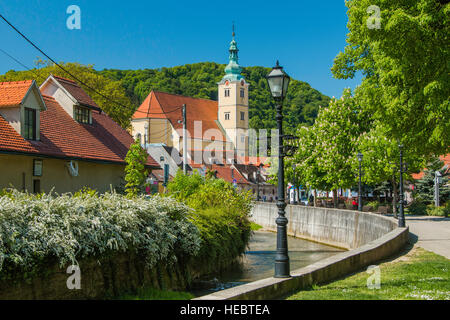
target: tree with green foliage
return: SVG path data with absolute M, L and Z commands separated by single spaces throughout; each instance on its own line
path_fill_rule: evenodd
M 125 174 L 126 172 L 125 181 L 127 182 L 125 186 L 127 195 L 131 197 L 136 196 L 139 194 L 146 180 L 148 173 L 145 167 L 148 157 L 146 150 L 142 148 L 139 140 L 136 140 L 131 146 L 125 158 L 127 165 L 125 168 Z
M 334 190 L 340 188 L 348 188 L 355 184 L 356 180 L 357 166 L 358 138 L 368 128 L 367 117 L 360 106 L 355 103 L 355 99 L 351 95 L 350 89 L 345 89 L 341 99 L 332 99 L 327 107 L 320 108 L 317 118 L 313 126 L 299 128 L 297 135 L 299 136 L 299 148 L 292 161 L 297 164 L 296 172 L 303 183 L 310 187 L 325 190 Z
M 76 63 L 60 63 L 64 68 L 88 85 L 90 89 L 74 79 L 68 74 L 57 66 L 46 61 L 38 60 L 36 63 L 36 68 L 26 71 L 9 71 L 3 75 L 0 75 L 0 81 L 17 81 L 35 79 L 39 86 L 47 79 L 50 74 L 71 79 L 77 82 L 101 108 L 109 116 L 121 126 L 125 128 L 129 127 L 131 117 L 137 108 L 126 95 L 126 91 L 122 86 L 120 81 L 115 81 L 103 76 L 95 70 L 92 65 L 84 65 Z M 95 91 L 91 90 L 90 88 L 95 89 Z M 108 97 L 107 100 L 104 96 Z
M 450 5 L 448 1 L 428 0 L 408 0 L 396 1 L 374 0 L 346 0 L 349 21 L 348 25 L 347 48 L 336 57 L 332 71 L 335 77 L 343 79 L 353 78 L 357 72 L 362 72 L 364 76 L 362 83 L 355 91 L 355 96 L 359 104 L 367 110 L 373 119 L 380 122 L 386 130 L 385 134 L 389 140 L 402 143 L 405 147 L 406 152 L 418 156 L 430 156 L 448 153 L 450 144 L 450 104 L 449 100 L 450 86 L 449 76 L 450 60 L 448 37 L 450 33 Z M 379 28 L 373 26 L 374 12 L 380 8 Z
M 197 171 L 190 175 L 184 175 L 180 169 L 173 180 L 169 182 L 167 188 L 169 196 L 181 201 L 193 209 L 189 217 L 199 230 L 203 241 L 201 250 L 197 258 L 205 262 L 205 267 L 217 272 L 222 267 L 230 264 L 230 259 L 244 253 L 251 235 L 251 224 L 249 220 L 249 216 L 252 206 L 252 195 L 250 190 L 246 192 L 237 190 L 232 184 L 224 180 L 211 177 L 203 177 Z

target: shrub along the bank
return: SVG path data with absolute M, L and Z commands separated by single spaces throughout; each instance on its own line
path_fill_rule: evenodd
M 59 195 L 51 194 L 33 195 L 12 190 L 0 192 L 0 283 L 6 283 L 45 277 L 56 263 L 61 269 L 73 264 L 77 265 L 81 262 L 94 260 L 112 263 L 120 256 L 137 257 L 150 270 L 179 261 L 178 268 L 186 269 L 183 273 L 187 284 L 196 276 L 226 267 L 245 251 L 252 231 L 248 217 L 251 209 L 251 197 L 249 193 L 240 192 L 224 180 L 205 178 L 197 174 L 185 176 L 180 173 L 169 185 L 169 193 L 163 197 L 158 195 L 129 197 L 115 193 L 107 193 L 100 195 L 94 190 L 86 189 L 76 193 Z M 195 274 L 188 274 L 191 269 Z
M 202 244 L 198 258 L 203 261 L 205 271 L 216 271 L 221 268 L 228 266 L 235 258 L 244 253 L 251 235 L 251 224 L 249 220 L 249 216 L 252 206 L 252 199 L 250 191 L 246 192 L 238 190 L 231 184 L 222 179 L 204 177 L 196 173 L 185 175 L 180 171 L 168 185 L 168 195 L 181 201 L 194 210 L 190 214 L 190 220 L 198 227 L 202 240 Z
M 40 269 L 39 275 L 49 265 L 49 261 L 59 263 L 60 267 L 75 264 L 85 258 L 98 258 L 121 253 L 129 253 L 137 255 L 145 261 L 145 265 L 150 269 L 159 262 L 171 263 L 182 257 L 188 258 L 198 254 L 201 246 L 200 230 L 188 219 L 190 209 L 185 205 L 173 199 L 156 196 L 150 199 L 142 197 L 129 198 L 113 193 L 98 195 L 94 192 L 80 192 L 74 196 L 67 194 L 59 196 L 26 194 L 15 191 L 0 194 L 0 280 L 13 279 L 20 277 L 33 278 Z

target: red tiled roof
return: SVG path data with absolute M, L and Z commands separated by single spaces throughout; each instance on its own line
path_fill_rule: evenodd
M 233 169 L 229 166 L 212 165 L 211 169 L 217 172 L 216 177 L 219 178 L 223 179 L 228 182 L 233 183 L 233 179 L 235 179 L 237 184 L 250 184 L 239 172 L 238 170 L 234 169 Z
M 441 161 L 445 162 L 444 163 L 444 167 L 446 165 L 448 171 L 450 168 L 450 154 L 446 154 L 448 155 L 442 155 L 439 157 Z M 414 174 L 412 174 L 412 178 L 415 180 L 417 180 L 421 179 L 424 175 L 425 174 L 424 171 L 421 171 L 421 172 Z
M 4 107 L 19 106 L 29 89 L 33 81 L 31 80 L 25 80 L 27 81 L 5 82 L 0 82 L 0 107 Z
M 247 180 L 241 175 L 239 171 L 233 168 L 233 171 L 230 165 L 208 165 L 206 166 L 202 164 L 190 164 L 191 167 L 195 170 L 199 169 L 206 168 L 206 171 L 211 170 L 216 172 L 216 177 L 220 179 L 222 179 L 228 182 L 233 183 L 233 176 L 235 180 L 236 178 L 236 183 L 241 184 L 250 184 L 248 180 Z
M 47 109 L 48 110 L 40 112 L 40 141 L 32 141 L 26 140 L 18 133 L 13 128 L 1 115 L 0 118 L 0 150 L 5 151 L 20 152 L 51 156 L 58 157 L 84 159 L 123 163 L 126 155 L 130 146 L 134 141 L 127 131 L 122 128 L 104 113 L 100 113 L 96 111 L 92 111 L 92 125 L 85 124 L 81 124 L 72 119 L 53 97 L 47 96 L 43 96 Z M 160 167 L 150 156 L 146 165 L 154 167 Z
M 227 141 L 225 136 L 217 124 L 218 108 L 218 102 L 216 101 L 173 94 L 155 91 L 152 91 L 147 97 L 135 113 L 133 119 L 151 118 L 168 119 L 171 123 L 175 130 L 182 129 L 182 124 L 177 121 L 182 120 L 182 105 L 186 103 L 187 129 L 192 138 L 197 138 L 202 139 L 206 131 L 210 129 L 215 129 L 221 135 L 213 138 L 218 141 Z M 201 135 L 194 129 L 194 121 L 201 121 L 202 126 Z
M 91 106 L 96 108 L 100 108 L 92 99 L 75 81 L 65 78 L 53 75 L 52 75 L 58 82 L 66 90 L 81 104 Z
M 268 159 L 268 157 L 262 157 L 252 156 L 248 156 L 244 157 L 237 155 L 237 157 L 238 163 L 248 165 L 261 166 L 259 165 L 265 166 L 269 166 L 266 163 Z

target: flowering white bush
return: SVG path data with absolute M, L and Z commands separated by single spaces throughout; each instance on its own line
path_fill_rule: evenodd
M 99 196 L 82 194 L 77 196 L 68 194 L 59 196 L 45 195 L 35 196 L 14 191 L 0 197 L 0 279 L 5 275 L 4 267 L 13 268 L 17 267 L 29 271 L 34 270 L 45 259 L 56 258 L 61 266 L 69 263 L 76 264 L 78 260 L 88 257 L 100 257 L 106 254 L 117 252 L 133 251 L 144 259 L 149 268 L 159 261 L 176 261 L 177 256 L 189 256 L 196 255 L 200 248 L 201 239 L 198 229 L 187 218 L 189 208 L 173 199 L 156 196 L 150 199 L 139 197 L 129 199 L 116 193 L 107 193 Z

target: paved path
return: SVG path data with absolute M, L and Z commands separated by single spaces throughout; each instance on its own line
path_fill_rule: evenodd
M 450 218 L 425 216 L 410 216 L 406 215 L 405 217 L 407 226 L 409 226 L 410 236 L 413 241 L 420 247 L 438 254 L 450 259 Z

